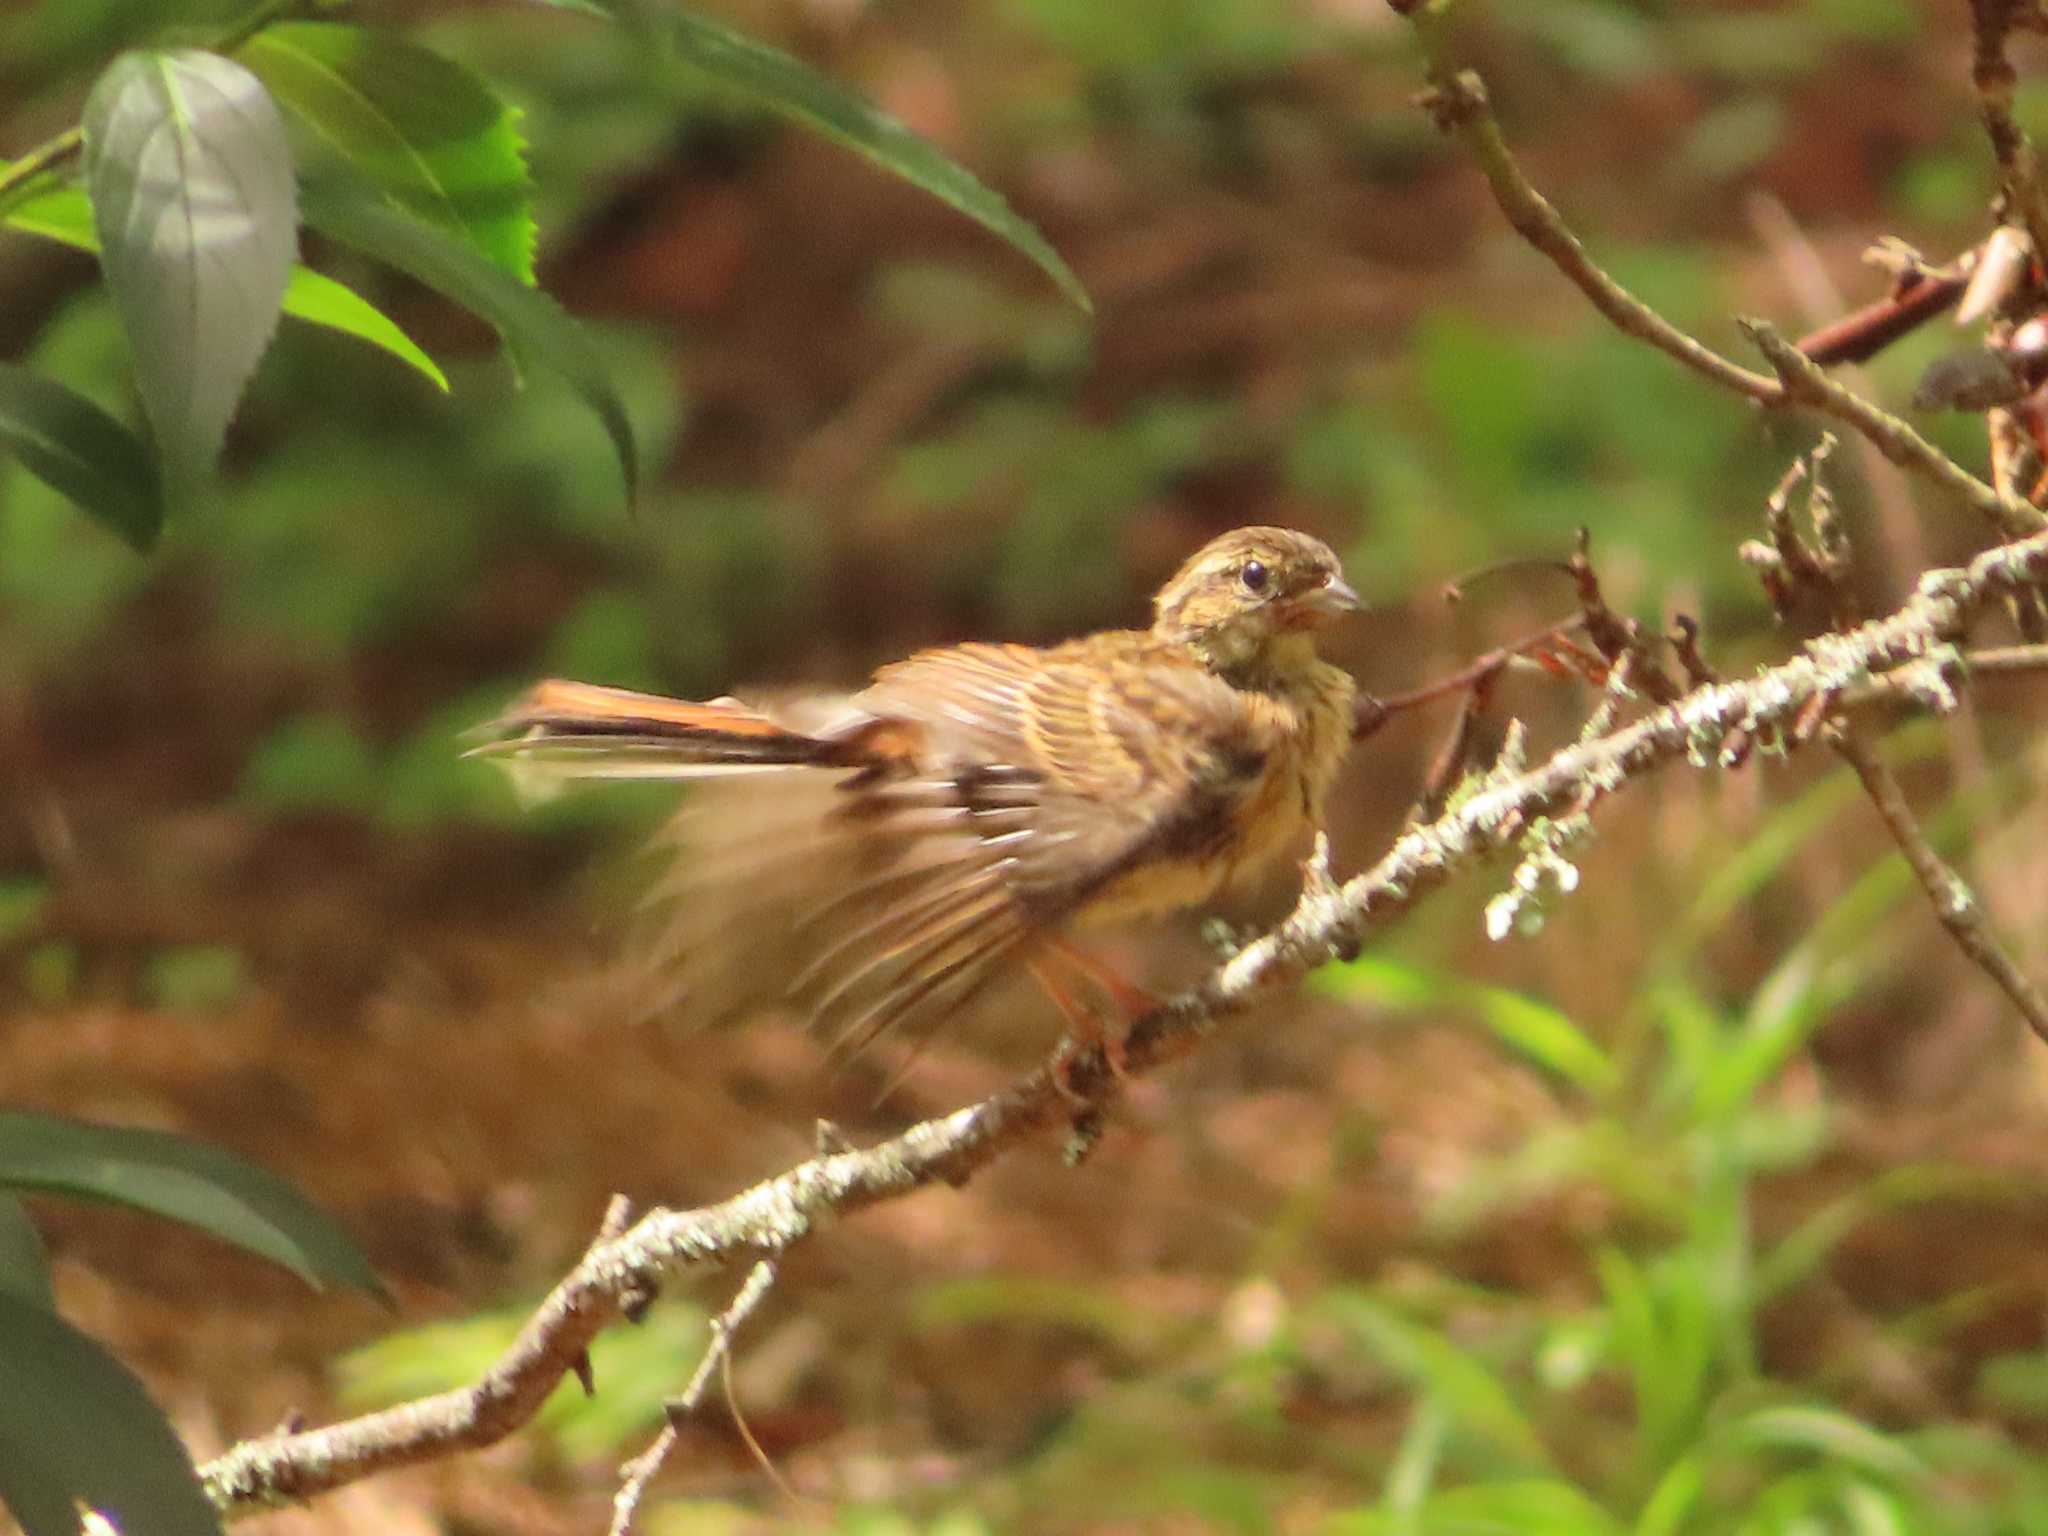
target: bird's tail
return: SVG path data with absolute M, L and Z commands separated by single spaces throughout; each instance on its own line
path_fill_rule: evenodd
M 485 729 L 492 738 L 472 751 L 503 760 L 521 783 L 538 788 L 555 779 L 679 779 L 806 766 L 831 766 L 847 760 L 844 730 L 806 731 L 729 697 L 699 703 L 558 679 L 538 683 Z

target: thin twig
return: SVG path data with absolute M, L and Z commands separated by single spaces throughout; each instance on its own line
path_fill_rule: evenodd
M 817 1156 L 720 1204 L 686 1211 L 651 1210 L 621 1236 L 597 1243 L 539 1307 L 505 1355 L 474 1385 L 329 1426 L 246 1441 L 200 1469 L 209 1499 L 230 1515 L 302 1499 L 381 1471 L 491 1444 L 528 1420 L 595 1336 L 666 1277 L 692 1269 L 774 1258 L 808 1237 L 821 1223 L 941 1182 L 958 1186 L 1005 1151 L 1042 1130 L 1073 1123 L 1077 1105 L 1107 1107 L 1133 1078 L 1184 1057 L 1252 1001 L 1291 984 L 1334 954 L 1390 927 L 1451 878 L 1514 844 L 1535 819 L 1599 802 L 1626 783 L 1679 758 L 1714 763 L 1735 736 L 1788 727 L 1819 697 L 1843 698 L 1858 685 L 1902 670 L 1927 669 L 1939 683 L 1968 620 L 2005 594 L 2048 579 L 2048 532 L 1984 552 L 1966 567 L 1932 570 L 1897 611 L 1844 632 L 1820 635 L 1788 660 L 1748 678 L 1702 687 L 1597 739 L 1571 744 L 1526 771 L 1505 773 L 1432 823 L 1405 831 L 1374 867 L 1337 887 L 1311 881 L 1290 917 L 1219 965 L 1195 988 L 1133 1021 L 1113 1060 L 1106 1042 L 1064 1050 L 1020 1081 L 980 1103 L 916 1125 L 878 1146 Z M 1935 709 L 1954 699 L 1931 682 L 1907 697 Z
M 1989 674 L 2031 672 L 2048 669 L 2048 643 L 1981 649 L 1964 653 L 1962 663 L 1969 674 Z
M 757 1262 L 731 1303 L 711 1324 L 705 1352 L 684 1391 L 667 1405 L 666 1423 L 647 1450 L 624 1465 L 607 1536 L 627 1536 L 646 1490 L 679 1440 L 681 1422 L 696 1409 L 716 1369 L 729 1358 L 732 1338 L 766 1295 L 778 1275 L 773 1260 L 765 1258 Z
M 1936 275 L 1913 274 L 1891 294 L 1806 333 L 1796 344 L 1799 350 L 1824 367 L 1868 361 L 1891 344 L 1958 302 L 1968 282 L 1967 276 L 1961 272 Z
M 1629 683 L 1655 704 L 1670 704 L 1683 693 L 1645 640 L 1639 622 L 1615 613 L 1607 602 L 1590 554 L 1590 531 L 1583 526 L 1577 531 L 1574 550 L 1565 567 L 1566 574 L 1573 580 L 1583 616 L 1587 637 L 1611 668 L 1628 667 Z
M 1622 286 L 1595 263 L 1555 209 L 1522 173 L 1501 133 L 1481 77 L 1474 71 L 1450 71 L 1434 56 L 1436 31 L 1426 8 L 1413 12 L 1418 31 L 1432 52 L 1432 89 L 1422 100 L 1439 129 L 1457 134 L 1478 163 L 1504 215 L 1517 232 L 1558 267 L 1614 325 L 1699 372 L 1720 386 L 1762 402 L 1776 402 L 1784 392 L 1777 381 L 1737 365 L 1673 325 Z
M 1941 672 L 1938 686 L 1947 688 L 1949 677 L 1966 681 L 1984 676 L 2009 676 L 2048 672 L 2048 643 L 1960 651 L 1947 658 L 1949 665 Z M 1923 666 L 1908 666 L 1874 677 L 1845 692 L 1838 701 L 1845 707 L 1859 707 L 1901 699 L 1916 709 L 1930 706 L 1929 685 L 1937 682 Z
M 1893 772 L 1851 726 L 1839 723 L 1827 732 L 1831 746 L 1850 763 L 1940 919 L 1965 955 L 2003 991 L 2038 1038 L 2048 1042 L 2048 999 L 2023 975 L 1992 934 L 1981 907 L 1968 886 L 1932 847 L 1919 825 Z
M 2044 196 L 2039 162 L 2030 140 L 2013 113 L 2017 74 L 2006 54 L 2006 38 L 2013 29 L 2045 30 L 2038 0 L 1971 0 L 1974 46 L 1972 78 L 1978 96 L 1980 113 L 1999 169 L 2000 179 L 2010 208 L 2025 226 L 2037 258 L 2048 258 L 2048 196 Z
M 1511 661 L 1556 646 L 1585 625 L 1583 613 L 1553 624 L 1488 651 L 1455 671 L 1415 689 L 1388 695 L 1359 694 L 1354 709 L 1352 740 L 1362 740 L 1378 731 L 1395 714 L 1491 684 Z
M 1958 496 L 1987 517 L 2007 537 L 2020 537 L 2048 526 L 2048 517 L 2021 499 L 2000 495 L 1992 485 L 1967 472 L 1904 421 L 1844 388 L 1804 354 L 1783 339 L 1769 323 L 1758 319 L 1743 319 L 1738 322 L 1778 374 L 1789 400 L 1810 405 L 1852 427 L 1892 461 Z
M 0 172 L 0 210 L 4 210 L 7 197 L 34 182 L 37 177 L 54 170 L 78 154 L 83 146 L 83 128 L 74 126 L 33 149 L 20 160 Z

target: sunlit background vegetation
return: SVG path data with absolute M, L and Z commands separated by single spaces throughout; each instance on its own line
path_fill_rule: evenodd
M 316 1420 L 469 1379 L 591 1235 L 610 1190 L 680 1205 L 719 1197 L 804 1155 L 817 1115 L 864 1135 L 969 1099 L 1050 1043 L 1057 1020 L 1027 997 L 931 1053 L 880 1106 L 785 1027 L 706 1037 L 628 1020 L 604 968 L 660 796 L 609 792 L 524 808 L 464 735 L 540 673 L 695 694 L 860 675 L 917 644 L 969 636 L 1040 640 L 1141 619 L 1146 591 L 1209 532 L 1261 520 L 1325 533 L 1374 607 L 1335 648 L 1370 690 L 1400 691 L 1570 608 L 1568 587 L 1536 569 L 1440 588 L 1483 562 L 1562 554 L 1583 524 L 1617 603 L 1651 621 L 1694 612 L 1730 674 L 1788 645 L 1733 551 L 1810 427 L 1743 408 L 1606 328 L 1500 221 L 1475 173 L 1410 104 L 1421 74 L 1410 36 L 1379 0 L 797 0 L 713 8 L 866 94 L 1003 190 L 1070 261 L 1097 305 L 1085 316 L 1024 260 L 933 200 L 583 19 L 526 4 L 360 6 L 483 72 L 523 108 L 547 288 L 592 323 L 650 468 L 630 517 L 612 444 L 559 378 L 516 374 L 479 324 L 338 250 L 307 254 L 375 295 L 448 370 L 451 394 L 347 339 L 286 326 L 235 425 L 220 475 L 144 558 L 20 471 L 0 465 L 0 1072 L 8 1102 L 199 1133 L 292 1177 L 355 1230 L 401 1308 L 305 1294 L 195 1237 L 76 1207 L 47 1214 L 66 1309 L 138 1367 L 202 1455 L 301 1410 Z M 1031 1148 L 974 1183 L 865 1214 L 801 1251 L 736 1356 L 736 1398 L 781 1487 L 714 1402 L 689 1431 L 644 1525 L 658 1536 L 789 1526 L 857 1532 L 1167 1529 L 1598 1533 L 2048 1532 L 2048 1060 L 1942 936 L 1845 769 L 1801 757 L 1670 779 L 1615 806 L 1541 933 L 1489 945 L 1473 883 L 1136 1093 L 1081 1168 Z M 1736 312 L 1802 330 L 1883 289 L 1859 251 L 1888 232 L 1941 257 L 1980 234 L 1993 180 L 1974 113 L 1961 0 L 1501 0 L 1468 6 L 1460 37 L 1527 165 L 1613 271 L 1679 322 L 1734 350 Z M 490 1455 L 364 1485 L 269 1526 L 279 1531 L 589 1532 L 701 1346 L 708 1289 L 603 1340 L 592 1401 L 566 1388 L 540 1427 Z M 1960 852 L 2024 965 L 2048 968 L 2039 707 L 2021 685 L 1892 746 L 1943 845 Z M 125 342 L 89 259 L 0 232 L 0 348 L 131 416 Z M 0 6 L 0 147 L 15 155 L 60 125 L 122 34 L 122 0 Z M 1975 524 L 1843 451 L 1839 486 L 1873 603 L 1980 537 Z M 1360 751 L 1338 797 L 1337 863 L 1357 868 L 1399 827 L 1449 719 L 1401 719 Z M 1497 701 L 1552 743 L 1586 708 L 1576 684 L 1535 677 Z M 1116 952 L 1161 986 L 1194 975 L 1205 952 L 1190 930 Z M 1867 387 L 1901 409 L 1941 327 L 1874 363 Z M 1960 415 L 1924 425 L 1972 463 L 1983 453 Z M 2048 130 L 2048 91 L 2023 83 L 2022 116 Z

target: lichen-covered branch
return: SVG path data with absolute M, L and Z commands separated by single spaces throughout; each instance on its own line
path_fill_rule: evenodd
M 1724 760 L 1733 743 L 1784 730 L 1819 704 L 1838 706 L 1887 677 L 1915 676 L 1914 687 L 1884 694 L 1934 709 L 1954 704 L 1952 686 L 1968 676 L 1955 643 L 1983 606 L 2048 577 L 2048 532 L 1987 551 L 1965 567 L 1930 571 L 1907 602 L 1887 617 L 1816 638 L 1790 659 L 1748 678 L 1707 684 L 1623 726 L 1563 748 L 1525 771 L 1497 775 L 1435 820 L 1404 833 L 1373 867 L 1339 886 L 1316 864 L 1292 915 L 1214 970 L 1200 985 L 1134 1022 L 1112 1065 L 1106 1046 L 1069 1047 L 1005 1091 L 869 1148 L 826 1152 L 719 1204 L 686 1211 L 651 1210 L 622 1233 L 602 1235 L 535 1313 L 504 1357 L 474 1385 L 323 1428 L 280 1433 L 239 1445 L 201 1470 L 210 1498 L 229 1514 L 301 1499 L 384 1470 L 488 1445 L 527 1421 L 601 1330 L 645 1304 L 664 1281 L 690 1270 L 773 1260 L 830 1220 L 941 1182 L 956 1185 L 1024 1139 L 1114 1102 L 1128 1078 L 1189 1054 L 1229 1016 L 1391 925 L 1447 880 L 1522 842 L 1541 818 L 1579 812 L 1674 758 L 1707 764 Z
M 2048 1000 L 2022 973 L 1991 932 L 1980 902 L 1959 875 L 1940 857 L 1922 831 L 1895 776 L 1871 746 L 1851 726 L 1838 725 L 1829 732 L 1830 743 L 1851 765 L 1941 921 L 1965 955 L 2007 995 L 2035 1035 L 2048 1042 Z

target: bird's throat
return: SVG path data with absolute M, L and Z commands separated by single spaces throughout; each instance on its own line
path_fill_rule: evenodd
M 1186 641 L 1210 671 L 1237 687 L 1266 692 L 1284 692 L 1319 663 L 1312 634 L 1303 631 L 1257 632 L 1233 626 L 1216 628 Z

